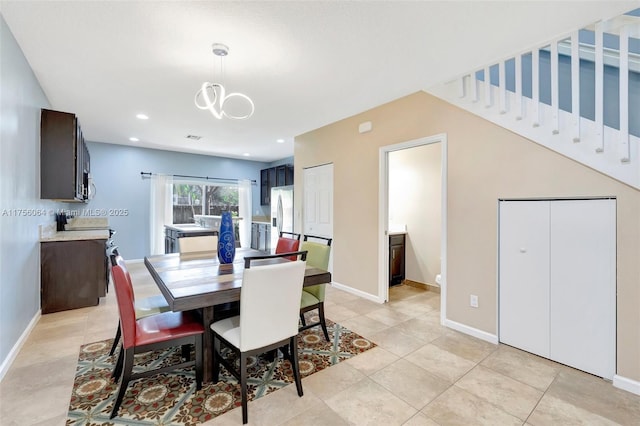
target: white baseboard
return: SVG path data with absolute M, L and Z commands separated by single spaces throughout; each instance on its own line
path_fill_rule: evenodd
M 2 381 L 27 339 L 30 333 L 33 329 L 37 323 L 41 316 L 41 310 L 38 310 L 28 325 L 23 332 L 18 340 L 0 366 L 0 381 Z
M 455 330 L 472 336 L 496 345 L 500 342 L 499 341 L 497 335 L 492 334 L 457 322 L 447 319 L 444 320 L 444 325 L 450 328 Z
M 332 281 L 331 285 L 336 288 L 358 296 L 374 302 L 382 304 L 384 300 L 375 295 L 370 294 L 354 288 Z
M 635 394 L 640 396 L 640 381 L 633 380 L 619 375 L 614 375 L 613 380 L 613 386 Z

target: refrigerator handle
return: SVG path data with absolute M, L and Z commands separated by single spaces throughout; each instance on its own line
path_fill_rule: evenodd
M 283 225 L 283 214 L 284 216 L 283 208 L 283 204 L 281 195 L 279 193 L 278 197 L 277 206 L 277 220 L 276 224 L 278 235 L 279 236 L 282 231 Z

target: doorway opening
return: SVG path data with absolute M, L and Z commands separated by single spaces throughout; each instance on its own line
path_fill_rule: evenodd
M 442 324 L 446 316 L 446 230 L 447 146 L 445 133 L 433 136 L 381 147 L 379 157 L 379 177 L 379 285 L 378 296 L 381 301 L 389 301 L 391 287 L 393 293 L 398 293 L 397 289 L 389 286 L 397 281 L 397 271 L 391 269 L 396 265 L 396 247 L 392 249 L 390 243 L 400 239 L 396 235 L 405 235 L 405 253 L 409 262 L 406 266 L 406 275 L 401 279 L 433 285 L 437 283 L 440 287 L 440 320 Z M 440 186 L 435 191 L 427 186 L 435 184 Z M 428 205 L 438 201 L 440 206 Z M 389 262 L 392 253 L 394 262 Z

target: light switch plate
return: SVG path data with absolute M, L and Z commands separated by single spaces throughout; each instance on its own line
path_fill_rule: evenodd
M 476 295 L 470 295 L 470 305 L 471 307 L 478 308 L 478 296 Z

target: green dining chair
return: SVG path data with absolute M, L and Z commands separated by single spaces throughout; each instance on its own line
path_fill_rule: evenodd
M 300 320 L 302 325 L 298 330 L 302 331 L 320 325 L 326 340 L 329 341 L 329 337 L 324 312 L 325 284 L 319 284 L 317 285 L 304 287 L 302 293 L 300 311 Z M 307 251 L 306 265 L 324 270 L 328 270 L 332 238 L 328 238 L 310 235 L 305 235 L 300 248 L 301 251 Z M 304 314 L 318 308 L 319 322 L 307 324 Z M 308 241 L 309 238 L 323 241 L 322 242 Z

